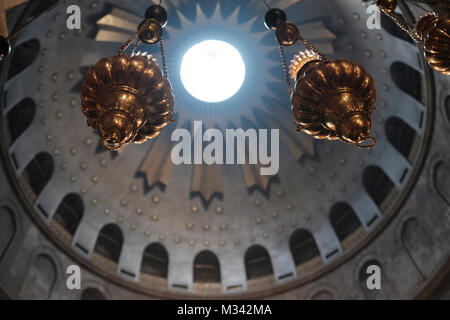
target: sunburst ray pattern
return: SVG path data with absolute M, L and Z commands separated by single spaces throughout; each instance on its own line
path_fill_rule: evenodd
M 226 9 L 217 1 L 200 2 L 188 0 L 184 1 L 168 1 L 167 6 L 171 12 L 165 34 L 168 63 L 176 100 L 175 108 L 180 123 L 202 121 L 206 128 L 216 127 L 224 130 L 232 124 L 232 128 L 243 128 L 242 122 L 243 116 L 255 125 L 254 129 L 280 129 L 281 143 L 285 145 L 295 159 L 300 160 L 302 155 L 314 155 L 313 139 L 305 135 L 297 133 L 291 117 L 288 91 L 285 85 L 274 36 L 264 28 L 262 23 L 263 9 L 255 11 L 255 6 L 262 5 L 257 1 L 236 1 L 232 10 L 228 3 Z M 213 105 L 196 100 L 183 87 L 179 74 L 182 55 L 193 45 L 206 39 L 215 39 L 229 42 L 241 52 L 246 65 L 246 79 L 243 86 L 238 93 L 229 100 Z M 95 39 L 99 42 L 124 42 L 143 19 L 121 8 L 114 7 L 110 12 L 97 21 L 99 29 Z M 171 161 L 160 157 L 169 157 L 168 144 L 161 143 L 159 138 L 144 160 L 140 170 L 144 172 L 150 185 L 159 182 L 166 184 L 172 171 L 168 169 L 160 172 L 160 164 Z M 216 175 L 223 175 L 221 170 L 208 170 L 201 166 L 193 170 L 191 192 L 197 192 L 206 200 L 223 191 L 220 186 L 222 179 Z M 333 54 L 332 42 L 336 37 L 321 20 L 298 24 L 300 29 L 308 34 L 308 38 L 325 53 Z M 248 188 L 257 187 L 263 191 L 267 190 L 271 178 L 260 176 L 259 165 L 242 165 L 244 182 Z M 157 48 L 148 47 L 144 49 L 157 52 Z M 255 16 L 255 12 L 260 12 L 262 16 Z M 161 152 L 157 150 L 163 144 Z M 182 9 L 190 6 L 190 10 Z

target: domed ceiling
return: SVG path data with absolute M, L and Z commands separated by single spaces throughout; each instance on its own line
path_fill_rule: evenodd
M 88 269 L 120 285 L 155 297 L 261 297 L 307 283 L 324 275 L 356 254 L 381 232 L 402 205 L 415 183 L 427 150 L 434 117 L 432 106 L 434 100 L 429 71 L 424 70 L 425 63 L 417 48 L 387 19 L 382 19 L 382 30 L 366 29 L 367 4 L 360 1 L 274 1 L 271 5 L 285 10 L 304 35 L 327 56 L 357 61 L 373 76 L 378 94 L 372 130 L 378 144 L 368 151 L 338 142 L 319 141 L 297 131 L 291 114 L 289 96 L 274 34 L 263 27 L 263 18 L 267 8 L 259 1 L 168 0 L 163 2 L 169 14 L 164 40 L 170 79 L 174 93 L 176 122 L 165 128 L 157 139 L 141 145 L 130 145 L 119 153 L 103 150 L 99 136 L 88 127 L 80 108 L 80 87 L 85 73 L 101 58 L 112 56 L 136 29 L 149 3 L 145 1 L 80 1 L 83 29 L 69 32 L 64 25 L 65 6 L 61 5 L 44 16 L 18 38 L 8 69 L 4 68 L 4 121 L 2 143 L 14 183 L 32 216 L 48 236 L 70 256 Z M 260 176 L 260 165 L 174 165 L 171 159 L 173 129 L 182 128 L 192 131 L 194 121 L 203 121 L 203 129 L 280 129 L 280 169 L 276 176 Z M 180 69 L 183 56 L 190 47 L 205 40 L 221 40 L 233 45 L 241 55 L 247 69 L 243 86 L 231 99 L 217 103 L 201 102 L 187 92 L 181 80 Z M 161 63 L 158 46 L 141 45 L 138 50 L 151 52 Z M 299 51 L 299 46 L 287 49 L 286 55 L 290 58 Z

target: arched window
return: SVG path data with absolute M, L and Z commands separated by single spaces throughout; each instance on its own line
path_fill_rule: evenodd
M 246 270 L 247 280 L 250 280 L 266 276 L 273 274 L 273 271 L 271 261 L 269 254 L 265 248 L 259 245 L 254 245 L 248 249 L 245 255 L 245 266 Z
M 220 267 L 219 262 L 215 254 L 210 251 L 205 250 L 201 252 L 195 257 L 194 262 L 194 282 L 205 283 L 220 283 L 221 279 L 220 272 Z
M 290 239 L 290 249 L 296 265 L 299 265 L 308 261 L 320 255 L 320 253 L 312 234 L 308 231 L 304 229 L 299 229 L 294 232 Z
M 362 181 L 363 179 L 363 185 L 366 191 L 375 203 L 380 206 L 384 200 L 388 195 L 394 187 L 393 183 L 387 175 L 379 167 L 371 165 L 365 168 L 363 174 Z
M 422 101 L 422 76 L 420 72 L 408 65 L 402 62 L 397 61 L 391 64 L 390 71 L 391 77 L 394 82 L 401 90 L 415 99 L 420 102 Z M 407 79 L 407 81 L 404 80 Z
M 29 182 L 31 188 L 34 192 L 36 196 L 38 196 L 51 178 L 53 173 L 54 167 L 54 161 L 51 155 L 45 152 L 41 152 L 35 156 L 33 160 L 28 164 L 25 170 L 24 174 Z
M 11 59 L 11 63 L 8 74 L 8 80 L 12 78 L 20 73 L 33 64 L 39 53 L 40 49 L 40 42 L 36 39 L 32 39 L 22 43 L 14 48 Z
M 84 206 L 82 198 L 77 194 L 70 194 L 65 196 L 57 209 L 53 219 L 59 223 L 62 227 L 72 235 L 74 234 L 82 218 L 84 211 Z
M 120 257 L 121 252 L 123 243 L 123 236 L 122 232 L 118 226 L 114 224 L 108 224 L 102 228 L 98 236 L 97 241 L 95 247 L 95 252 L 96 252 L 106 257 L 115 262 L 118 262 Z
M 11 142 L 14 142 L 20 135 L 26 131 L 26 130 L 31 124 L 34 118 L 36 111 L 36 107 L 35 103 L 32 99 L 26 98 L 22 100 L 9 111 L 7 115 L 7 121 L 9 129 Z
M 165 248 L 161 244 L 157 243 L 153 243 L 148 246 L 147 247 L 144 252 L 142 261 L 141 266 L 141 272 L 147 274 L 163 278 L 167 278 L 168 266 L 168 254 Z
M 330 213 L 330 221 L 340 241 L 342 241 L 346 238 L 362 225 L 361 224 L 356 214 L 352 208 L 346 203 L 342 202 L 336 204 L 331 208 Z
M 406 123 L 398 117 L 392 117 L 387 120 L 385 124 L 385 128 L 386 136 L 388 140 L 395 149 L 407 159 L 408 159 L 411 150 L 413 145 L 416 134 L 416 131 L 413 129 Z
M 81 295 L 81 300 L 106 300 L 106 299 L 102 292 L 99 290 L 95 288 L 90 287 L 83 290 L 83 291 Z

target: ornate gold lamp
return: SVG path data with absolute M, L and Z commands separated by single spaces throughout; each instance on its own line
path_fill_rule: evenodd
M 276 38 L 279 44 L 282 63 L 287 77 L 287 81 L 291 95 L 292 111 L 297 125 L 298 131 L 302 131 L 318 139 L 339 140 L 346 143 L 351 143 L 363 148 L 370 148 L 376 144 L 376 138 L 370 137 L 371 123 L 371 115 L 375 108 L 376 92 L 373 79 L 359 64 L 348 60 L 340 59 L 330 59 L 325 56 L 308 41 L 301 36 L 297 27 L 292 23 L 286 21 L 286 15 L 282 10 L 274 8 L 268 11 L 265 18 L 266 28 L 276 31 Z M 288 69 L 283 46 L 291 46 L 300 41 L 308 49 L 297 54 Z M 291 76 L 295 82 L 295 88 L 291 84 Z
M 424 10 L 429 11 L 419 19 L 415 26 L 409 25 L 401 15 L 395 12 L 397 5 L 397 0 L 378 0 L 376 2 L 382 13 L 389 17 L 416 42 L 419 46 L 423 48 L 425 56 L 430 66 L 434 69 L 446 75 L 450 75 L 450 3 L 446 0 L 442 1 L 438 0 L 409 0 L 414 4 L 419 3 L 426 3 L 442 9 L 447 13 L 440 15 L 422 8 Z
M 430 13 L 420 18 L 415 28 L 416 33 L 418 34 L 422 42 L 425 53 L 425 57 L 432 68 L 446 75 L 450 75 L 450 15 L 446 16 L 440 16 Z
M 167 20 L 167 15 L 162 7 L 158 5 L 153 5 L 146 12 L 146 20 L 141 23 L 137 31 L 118 51 L 116 56 L 102 59 L 92 68 L 87 72 L 81 88 L 82 111 L 87 118 L 87 124 L 98 132 L 102 139 L 102 145 L 108 150 L 118 150 L 131 143 L 142 143 L 159 135 L 160 131 L 170 122 L 174 121 L 173 105 L 174 101 L 172 90 L 167 74 L 162 36 L 162 30 Z M 149 44 L 160 43 L 163 63 L 163 70 L 162 72 L 155 59 L 146 53 L 135 52 L 141 41 Z M 136 40 L 136 44 L 131 54 L 125 53 L 126 49 Z
M 325 60 L 315 53 L 306 51 L 295 57 L 291 66 L 291 75 L 295 76 L 296 84 L 291 99 L 295 119 L 299 131 L 304 131 L 318 139 L 339 140 L 349 143 L 354 143 L 361 147 L 371 147 L 376 143 L 375 138 L 369 137 L 371 126 L 371 115 L 375 108 L 376 93 L 371 76 L 359 65 L 351 61 L 342 59 Z M 370 145 L 362 145 L 366 140 L 373 140 Z

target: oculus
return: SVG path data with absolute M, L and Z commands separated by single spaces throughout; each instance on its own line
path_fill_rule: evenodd
M 218 103 L 229 99 L 237 93 L 244 83 L 246 70 L 244 62 L 240 54 L 237 49 L 227 42 L 215 40 L 208 40 L 199 43 L 190 48 L 183 57 L 180 73 L 182 82 L 186 90 L 195 98 L 201 101 L 209 103 Z

